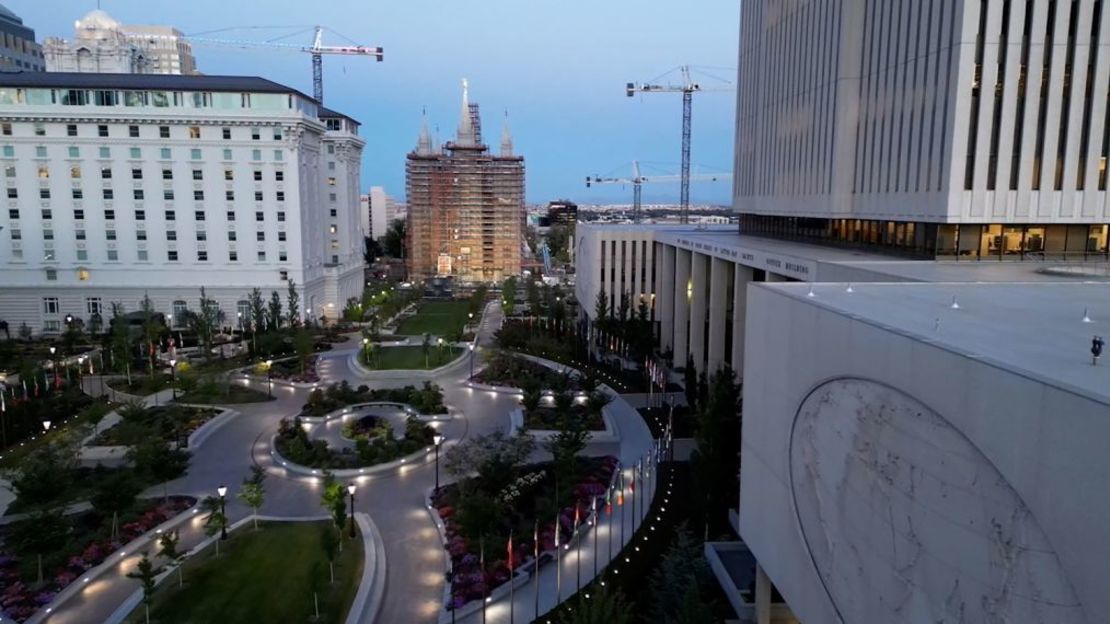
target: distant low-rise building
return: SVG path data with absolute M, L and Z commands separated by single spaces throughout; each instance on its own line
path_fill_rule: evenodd
M 24 25 L 22 19 L 0 4 L 0 71 L 42 71 L 46 68 L 41 45 L 36 42 L 34 30 Z
M 76 22 L 74 40 L 68 40 L 57 37 L 46 37 L 43 47 L 47 71 L 93 73 L 188 74 L 198 74 L 191 47 L 181 31 L 170 26 L 148 25 L 123 25 L 98 8 Z

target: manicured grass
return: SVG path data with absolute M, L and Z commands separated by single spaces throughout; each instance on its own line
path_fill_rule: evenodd
M 201 404 L 208 405 L 237 404 L 269 401 L 274 399 L 263 392 L 237 384 L 224 385 L 220 384 L 208 389 L 199 389 L 179 397 L 177 402 L 185 404 Z
M 429 347 L 426 363 L 423 347 L 417 344 L 417 346 L 375 347 L 372 356 L 372 364 L 368 367 L 374 370 L 423 370 L 435 368 L 442 366 L 458 358 L 463 352 L 462 348 L 451 346 L 445 346 L 441 348 L 435 345 Z M 360 362 L 366 365 L 365 350 L 359 353 Z
M 427 333 L 436 336 L 444 336 L 460 334 L 468 321 L 469 301 L 428 301 L 420 304 L 416 314 L 402 321 L 396 333 L 402 335 L 421 335 Z M 475 322 L 479 315 L 475 314 Z
M 55 442 L 84 430 L 91 430 L 92 423 L 107 414 L 112 408 L 105 402 L 96 402 L 66 420 L 54 425 L 49 431 L 32 439 L 23 440 L 21 444 L 15 443 L 0 454 L 0 469 L 17 467 L 27 455 L 36 451 L 48 442 Z
M 132 375 L 132 383 L 128 385 L 126 377 L 107 380 L 107 384 L 111 389 L 128 394 L 136 396 L 145 396 L 162 390 L 169 389 L 171 380 L 170 376 L 159 374 L 153 378 L 145 375 Z
M 330 583 L 328 564 L 322 544 L 323 531 L 335 531 L 330 522 L 262 523 L 258 532 L 248 526 L 236 530 L 228 541 L 220 545 L 220 556 L 216 560 L 214 547 L 208 547 L 202 554 L 186 563 L 183 572 L 185 583 L 183 588 L 178 588 L 176 575 L 170 577 L 155 593 L 150 620 L 161 624 L 218 622 L 222 624 L 254 624 L 260 622 L 314 622 L 314 591 L 318 592 L 320 622 L 343 622 L 357 589 L 364 560 L 361 538 L 344 538 L 343 551 L 335 562 L 335 584 Z M 143 610 L 140 606 L 127 621 L 134 623 L 144 622 Z

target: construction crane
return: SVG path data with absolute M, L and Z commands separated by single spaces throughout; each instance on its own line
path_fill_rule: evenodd
M 186 36 L 185 39 L 192 44 L 222 46 L 244 48 L 275 48 L 312 54 L 313 96 L 319 103 L 323 103 L 322 55 L 373 56 L 379 62 L 384 61 L 384 52 L 382 47 L 358 45 L 348 45 L 332 46 L 322 44 L 324 27 L 318 25 L 310 28 L 314 31 L 312 43 L 308 45 L 286 43 L 275 41 L 251 41 L 202 37 L 198 36 Z M 229 28 L 200 34 L 208 34 L 237 29 Z M 287 37 L 306 32 L 307 29 L 285 36 Z
M 642 185 L 646 183 L 664 183 L 681 181 L 688 186 L 689 181 L 715 181 L 731 179 L 731 174 L 724 173 L 718 174 L 697 174 L 691 175 L 687 167 L 685 175 L 664 174 L 660 175 L 642 175 L 638 161 L 632 161 L 632 177 L 628 178 L 593 176 L 586 176 L 586 187 L 589 188 L 593 185 L 604 185 L 609 184 L 632 185 L 633 189 L 633 222 L 639 222 L 642 205 Z M 688 223 L 688 202 L 681 215 L 682 223 Z
M 715 87 L 706 88 L 691 79 L 690 72 L 690 66 L 684 65 L 678 68 L 681 75 L 681 82 L 677 84 L 626 83 L 626 97 L 633 97 L 635 93 L 681 93 L 683 98 L 682 123 L 681 170 L 681 188 L 680 195 L 681 223 L 688 223 L 690 170 L 691 133 L 692 125 L 692 97 L 694 92 L 730 90 L 729 88 Z

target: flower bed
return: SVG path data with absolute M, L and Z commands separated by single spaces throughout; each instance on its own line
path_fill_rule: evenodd
M 474 494 L 462 495 L 473 487 L 473 478 L 445 486 L 432 493 L 431 503 L 443 522 L 446 540 L 445 548 L 452 564 L 451 593 L 446 609 L 459 609 L 471 601 L 483 599 L 497 587 L 510 579 L 508 539 L 512 535 L 512 569 L 516 570 L 534 560 L 534 535 L 537 520 L 541 564 L 551 558 L 548 552 L 555 550 L 555 522 L 559 523 L 560 543 L 565 543 L 574 532 L 576 512 L 581 526 L 586 520 L 595 498 L 604 498 L 618 463 L 617 457 L 578 458 L 578 479 L 565 498 L 556 503 L 554 469 L 550 462 L 521 467 L 520 476 L 490 501 L 476 504 Z M 480 565 L 484 542 L 485 568 Z M 474 536 L 479 527 L 483 539 Z M 605 501 L 598 500 L 599 510 Z
M 5 536 L 19 528 L 12 524 L 0 532 L 0 608 L 6 615 L 20 622 L 30 618 L 38 609 L 52 601 L 59 592 L 86 572 L 100 564 L 124 545 L 195 504 L 195 499 L 186 497 L 172 497 L 167 501 L 143 501 L 132 513 L 122 515 L 119 521 L 119 536 L 114 540 L 108 539 L 110 519 L 92 511 L 66 517 L 70 532 L 63 546 L 54 552 L 44 555 L 44 583 L 37 586 L 37 555 L 21 552 L 19 545 L 5 543 Z M 21 522 L 36 522 L 35 517 Z
M 488 361 L 485 368 L 471 378 L 475 382 L 488 385 L 522 388 L 565 390 L 577 391 L 583 389 L 583 381 L 568 372 L 559 372 L 532 361 L 505 353 L 499 353 Z M 584 385 L 590 385 L 590 381 Z
M 541 430 L 558 430 L 560 426 L 560 416 L 556 409 L 547 406 L 523 411 L 523 423 L 526 429 Z M 587 431 L 605 431 L 605 426 L 601 412 L 593 410 L 584 405 L 575 405 L 570 412 L 571 416 L 581 422 Z
M 364 439 L 371 441 L 377 438 L 385 438 L 392 437 L 393 433 L 393 427 L 386 419 L 373 415 L 366 415 L 352 421 L 346 422 L 342 428 L 342 436 L 347 439 L 356 440 Z
M 294 463 L 311 468 L 337 470 L 367 467 L 396 460 L 417 452 L 431 445 L 434 431 L 431 427 L 411 416 L 406 422 L 405 435 L 399 440 L 394 438 L 391 426 L 388 435 L 371 438 L 364 437 L 356 439 L 355 449 L 344 449 L 337 451 L 329 447 L 327 441 L 309 438 L 299 419 L 282 419 L 275 441 L 276 449 L 283 458 Z
M 317 383 L 320 379 L 317 370 L 318 356 L 310 356 L 306 362 L 303 372 L 298 358 L 273 361 L 268 370 L 264 363 L 257 365 L 254 370 L 254 374 L 261 377 L 265 377 L 297 383 Z
M 118 410 L 122 420 L 117 424 L 103 431 L 92 440 L 90 446 L 131 446 L 151 437 L 158 437 L 169 442 L 177 442 L 183 445 L 190 434 L 218 415 L 220 411 L 215 409 L 177 405 L 164 405 L 152 407 L 130 409 L 125 407 Z
M 353 389 L 348 382 L 344 381 L 338 384 L 332 384 L 326 388 L 313 390 L 299 415 L 305 417 L 320 417 L 353 404 L 383 401 L 408 404 L 422 414 L 441 414 L 447 412 L 442 400 L 442 390 L 435 384 L 426 381 L 422 387 L 406 386 L 402 388 L 380 389 L 370 390 L 365 384 Z

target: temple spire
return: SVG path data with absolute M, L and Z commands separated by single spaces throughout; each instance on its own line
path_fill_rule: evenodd
M 474 145 L 476 141 L 475 133 L 471 117 L 468 94 L 468 79 L 462 78 L 462 99 L 460 113 L 460 118 L 456 141 L 460 145 Z
M 508 121 L 508 113 L 506 109 L 503 125 L 501 140 L 501 157 L 513 156 L 513 143 Z
M 426 112 L 422 112 L 422 119 L 420 135 L 419 136 L 416 151 L 418 155 L 430 155 L 434 152 L 431 136 L 429 130 L 426 116 Z

